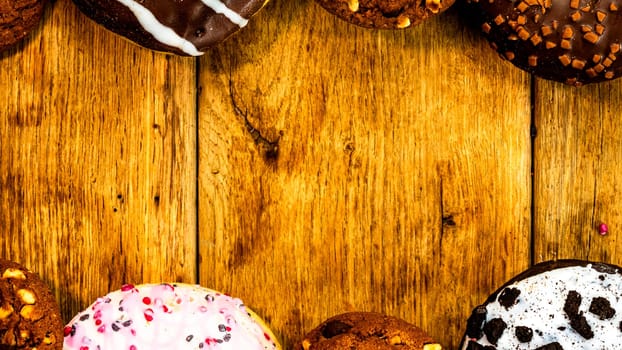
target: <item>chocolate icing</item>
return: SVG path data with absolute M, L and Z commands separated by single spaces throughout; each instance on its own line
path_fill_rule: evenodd
M 142 25 L 130 8 L 120 0 L 73 0 L 80 10 L 93 20 L 114 32 L 126 37 L 142 46 L 159 51 L 171 52 L 181 55 L 198 55 L 207 49 L 223 41 L 242 27 L 246 23 L 238 24 L 231 21 L 226 15 L 216 12 L 200 0 L 157 0 L 131 1 L 149 11 L 161 25 L 169 28 L 180 37 L 193 44 L 198 52 L 189 52 L 160 41 Z M 264 5 L 265 0 L 221 0 L 223 5 L 246 21 Z
M 465 9 L 468 16 L 473 17 L 493 46 L 504 58 L 510 61 L 516 66 L 539 77 L 578 86 L 584 84 L 609 80 L 619 77 L 622 72 L 622 60 L 616 60 L 621 53 L 622 31 L 622 3 L 617 0 L 510 0 L 467 0 L 468 4 Z

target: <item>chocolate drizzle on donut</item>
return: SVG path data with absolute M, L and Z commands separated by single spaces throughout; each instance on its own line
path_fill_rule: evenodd
M 622 60 L 618 60 L 621 51 L 622 33 L 622 13 L 619 9 L 621 5 L 620 0 L 604 0 L 600 1 L 586 0 L 468 0 L 470 15 L 477 17 L 476 21 L 499 54 L 520 68 L 543 78 L 558 81 L 577 86 L 588 83 L 610 80 L 619 77 L 622 72 Z

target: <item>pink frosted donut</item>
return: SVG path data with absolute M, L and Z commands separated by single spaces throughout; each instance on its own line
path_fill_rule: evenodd
M 98 299 L 85 310 L 74 317 L 64 329 L 64 350 L 118 350 L 173 349 L 177 350 L 190 349 L 238 349 L 251 350 L 280 349 L 277 340 L 261 319 L 245 307 L 241 300 L 199 286 L 183 284 L 147 284 L 137 286 L 125 285 L 120 289 Z

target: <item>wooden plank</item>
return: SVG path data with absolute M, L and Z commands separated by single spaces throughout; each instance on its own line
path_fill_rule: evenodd
M 528 266 L 530 247 L 529 225 L 530 191 L 530 77 L 497 58 L 477 32 L 467 30 L 453 12 L 406 31 L 376 31 L 353 27 L 331 16 L 311 1 L 273 1 L 239 34 L 201 60 L 199 108 L 199 173 L 200 283 L 243 298 L 247 304 L 266 317 L 288 348 L 319 321 L 338 312 L 353 310 L 379 311 L 400 316 L 429 330 L 447 349 L 457 348 L 470 310 L 503 281 Z M 236 114 L 230 98 L 229 81 L 241 113 Z M 276 153 L 270 142 L 279 140 Z
M 194 282 L 196 273 L 196 155 L 195 60 L 168 57 L 137 47 L 95 25 L 79 13 L 70 1 L 60 1 L 48 6 L 42 27 L 23 46 L 2 55 L 0 99 L 4 104 L 0 121 L 0 255 L 19 261 L 40 273 L 54 289 L 66 320 L 97 297 L 126 283 L 155 282 L 166 280 Z
M 537 81 L 535 110 L 538 133 L 535 145 L 535 202 L 536 212 L 534 218 L 536 230 L 535 255 L 536 261 L 567 258 L 587 259 L 622 264 L 622 257 L 616 250 L 622 247 L 622 241 L 616 238 L 622 224 L 622 213 L 619 207 L 618 195 L 622 186 L 622 178 L 618 175 L 622 157 L 622 131 L 618 126 L 620 117 L 622 81 L 615 81 L 575 88 L 544 81 Z M 610 227 L 610 235 L 600 236 L 597 227 L 602 221 Z

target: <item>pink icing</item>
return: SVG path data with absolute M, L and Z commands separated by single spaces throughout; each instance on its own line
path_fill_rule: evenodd
M 277 349 L 275 343 L 259 324 L 250 316 L 241 300 L 198 286 L 189 285 L 154 284 L 141 286 L 125 285 L 119 290 L 98 299 L 84 311 L 80 313 L 65 327 L 64 350 L 89 350 L 204 349 L 232 350 L 236 349 L 255 350 Z

